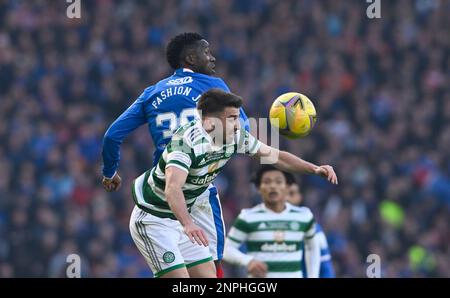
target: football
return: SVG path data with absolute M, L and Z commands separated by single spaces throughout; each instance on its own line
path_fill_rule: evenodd
M 300 93 L 294 92 L 289 92 L 283 94 L 276 98 L 271 107 L 269 114 L 270 122 L 272 126 L 279 129 L 280 134 L 290 139 L 294 139 L 304 137 L 310 133 L 316 122 L 316 110 L 312 101 L 306 96 Z

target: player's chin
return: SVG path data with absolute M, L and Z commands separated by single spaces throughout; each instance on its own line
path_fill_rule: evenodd
M 215 74 L 216 73 L 215 68 L 215 66 L 210 66 L 209 68 L 208 66 L 208 71 L 210 75 Z
M 281 201 L 281 194 L 277 192 L 270 192 L 268 195 L 268 199 L 269 201 L 274 203 L 279 201 L 280 199 Z

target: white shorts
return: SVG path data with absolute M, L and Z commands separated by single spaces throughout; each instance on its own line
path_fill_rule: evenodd
M 224 242 L 225 238 L 225 225 L 223 219 L 222 210 L 217 190 L 215 186 L 211 184 L 207 190 L 197 198 L 194 204 L 191 208 L 191 215 L 195 223 L 204 230 L 208 238 L 210 251 L 214 261 L 223 259 Z
M 129 226 L 132 238 L 139 250 L 146 260 L 156 278 L 166 273 L 176 269 L 186 267 L 188 268 L 205 262 L 212 261 L 211 253 L 208 248 L 200 245 L 196 243 L 192 243 L 184 232 L 182 227 L 179 221 L 168 218 L 163 218 L 157 217 L 146 212 L 135 206 L 132 213 Z

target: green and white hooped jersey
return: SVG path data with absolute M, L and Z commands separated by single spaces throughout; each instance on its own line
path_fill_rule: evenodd
M 235 141 L 230 144 L 226 144 L 220 147 L 213 144 L 211 137 L 203 128 L 201 120 L 197 119 L 188 123 L 177 130 L 172 137 L 172 139 L 163 152 L 157 165 L 150 170 L 146 172 L 143 180 L 138 178 L 133 182 L 133 197 L 138 207 L 151 214 L 160 217 L 176 219 L 167 202 L 164 192 L 166 179 L 165 176 L 165 171 L 168 166 L 174 166 L 187 172 L 188 176 L 182 189 L 186 202 L 189 211 L 198 196 L 205 192 L 210 185 L 221 171 L 233 154 L 238 153 L 253 155 L 259 150 L 261 144 L 258 140 L 243 129 L 236 132 Z M 138 182 L 140 185 L 134 185 Z
M 312 238 L 315 234 L 315 221 L 312 213 L 308 207 L 299 207 L 286 203 L 286 209 L 280 213 L 268 209 L 263 203 L 251 208 L 242 210 L 228 233 L 227 240 L 232 242 L 233 246 L 237 247 L 246 242 L 247 250 L 247 254 L 252 256 L 257 260 L 265 262 L 268 267 L 268 273 L 266 277 L 272 278 L 283 277 L 303 277 L 302 270 L 303 242 L 305 238 Z

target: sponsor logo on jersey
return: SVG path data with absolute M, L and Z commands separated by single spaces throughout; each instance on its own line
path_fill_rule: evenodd
M 189 183 L 198 185 L 202 185 L 207 184 L 211 182 L 216 178 L 219 173 L 214 173 L 210 175 L 208 174 L 204 177 L 200 178 L 200 177 L 193 178 Z
M 223 152 L 219 152 L 217 153 L 213 153 L 209 154 L 204 157 L 204 162 L 208 162 L 222 159 L 224 158 L 224 156 Z
M 266 243 L 261 246 L 261 251 L 264 252 L 290 252 L 297 251 L 297 247 L 296 244 L 289 244 L 289 245 L 285 243 L 275 243 L 269 244 L 271 243 Z
M 191 83 L 193 82 L 193 78 L 190 76 L 185 77 L 176 79 L 170 80 L 165 84 L 167 85 L 181 85 Z
M 290 223 L 286 221 L 266 221 L 267 227 L 268 229 L 275 230 L 290 230 Z

